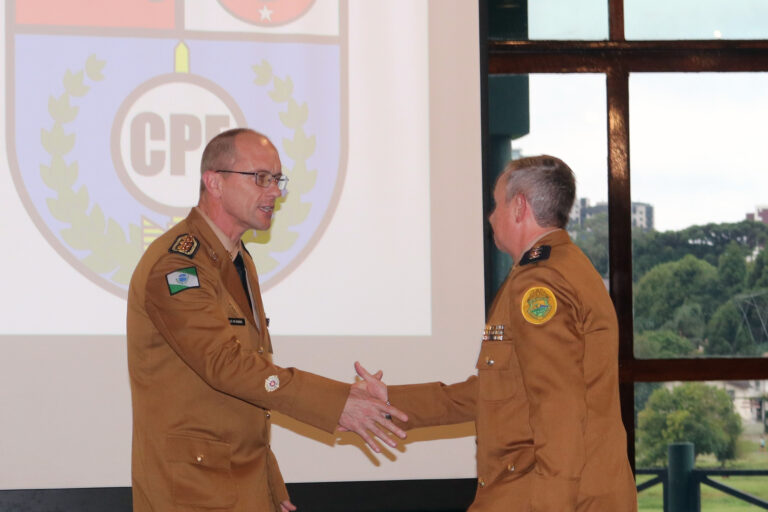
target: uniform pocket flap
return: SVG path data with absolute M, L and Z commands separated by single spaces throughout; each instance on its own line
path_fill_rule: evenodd
M 511 342 L 495 341 L 482 342 L 480 354 L 476 366 L 477 370 L 505 370 L 509 369 L 512 352 L 512 347 Z
M 535 457 L 535 451 L 533 446 L 527 446 L 514 451 L 505 458 L 507 463 L 506 468 L 510 476 L 515 475 L 518 477 L 530 472 L 534 468 L 536 460 Z
M 179 462 L 195 464 L 211 468 L 229 470 L 231 462 L 231 448 L 229 444 L 224 442 L 185 436 L 167 436 L 166 441 L 166 448 L 169 462 Z

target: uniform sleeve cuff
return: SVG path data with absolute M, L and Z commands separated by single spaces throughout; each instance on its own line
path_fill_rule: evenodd
M 340 417 L 352 386 L 348 384 L 305 372 L 299 372 L 301 376 L 301 384 L 300 391 L 295 397 L 287 414 L 305 423 L 310 424 L 330 433 L 335 432 Z

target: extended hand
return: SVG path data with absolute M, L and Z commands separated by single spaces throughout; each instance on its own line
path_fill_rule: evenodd
M 297 510 L 297 507 L 289 500 L 285 500 L 280 503 L 280 512 L 292 512 Z
M 356 371 L 362 380 L 360 382 L 364 384 L 364 388 L 372 397 L 385 402 L 388 402 L 388 398 L 387 385 L 381 380 L 383 373 L 380 371 L 373 375 L 368 372 L 359 362 L 355 362 L 354 365 Z
M 384 391 L 384 400 L 380 400 L 381 392 L 381 387 L 375 386 L 376 399 L 371 393 L 370 386 L 380 382 L 361 367 L 365 375 L 360 374 L 364 380 L 353 385 L 339 421 L 342 430 L 347 430 L 357 433 L 369 446 L 375 453 L 380 453 L 380 448 L 373 440 L 371 433 L 391 447 L 395 447 L 396 443 L 387 434 L 382 428 L 383 427 L 402 439 L 406 438 L 406 433 L 392 422 L 389 418 L 393 416 L 405 422 L 408 418 L 403 412 L 386 403 L 386 386 L 382 384 Z M 356 369 L 360 365 L 356 363 Z

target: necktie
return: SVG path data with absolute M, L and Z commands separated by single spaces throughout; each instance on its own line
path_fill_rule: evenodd
M 244 264 L 242 254 L 243 253 L 239 252 L 234 260 L 234 264 L 236 268 L 246 295 L 248 299 L 249 305 L 252 309 L 251 299 L 247 282 L 246 270 Z

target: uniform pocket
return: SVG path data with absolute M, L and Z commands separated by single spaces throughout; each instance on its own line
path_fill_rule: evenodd
M 184 436 L 167 436 L 166 441 L 167 458 L 172 476 L 172 493 L 174 501 L 178 504 L 207 508 L 232 508 L 237 501 L 237 489 L 231 471 L 231 446 L 227 443 L 217 441 Z
M 505 470 L 503 480 L 510 481 L 520 478 L 534 469 L 536 463 L 534 446 L 525 446 L 527 447 L 517 449 L 504 457 L 504 466 Z
M 518 387 L 519 373 L 517 363 L 513 356 L 512 340 L 505 340 L 501 341 L 483 341 L 476 367 L 478 371 L 479 400 L 501 400 L 509 398 L 515 395 Z

